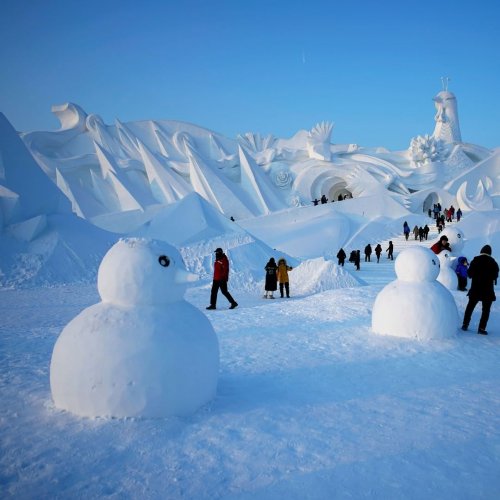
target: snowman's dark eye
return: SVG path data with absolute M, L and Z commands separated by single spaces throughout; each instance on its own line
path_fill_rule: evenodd
M 461 236 L 460 234 L 459 234 L 457 234 L 457 238 L 459 238 L 460 240 Z
M 161 266 L 166 267 L 168 267 L 170 263 L 170 260 L 167 256 L 163 255 L 161 256 L 160 256 L 158 260 Z
M 433 258 L 432 261 L 433 265 L 436 265 L 436 262 Z

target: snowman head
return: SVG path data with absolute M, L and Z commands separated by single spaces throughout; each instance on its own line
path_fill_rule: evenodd
M 440 235 L 448 237 L 448 242 L 454 255 L 460 255 L 464 245 L 464 234 L 459 228 L 447 226 Z
M 162 241 L 139 238 L 126 238 L 118 241 L 105 255 L 98 270 L 98 290 L 103 302 L 107 302 L 122 306 L 151 305 L 159 305 L 177 301 L 183 298 L 187 282 L 196 279 L 196 275 L 187 272 L 180 254 L 176 248 Z
M 440 263 L 437 255 L 429 249 L 424 247 L 411 247 L 401 252 L 396 259 L 395 264 L 395 269 L 398 280 L 410 282 L 424 282 L 433 281 L 438 277 L 440 270 Z

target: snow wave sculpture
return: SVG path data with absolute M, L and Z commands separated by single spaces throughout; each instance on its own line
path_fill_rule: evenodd
M 301 130 L 289 139 L 278 139 L 271 135 L 263 136 L 257 133 L 247 133 L 234 140 L 192 124 L 174 121 L 147 121 L 123 123 L 118 120 L 107 126 L 97 114 L 87 115 L 79 106 L 70 103 L 52 108 L 61 121 L 61 128 L 55 132 L 34 132 L 22 134 L 22 138 L 41 168 L 59 187 L 70 200 L 75 213 L 102 228 L 130 232 L 151 219 L 163 206 L 173 203 L 195 191 L 228 217 L 239 219 L 263 215 L 297 204 L 308 203 L 324 194 L 330 201 L 375 195 L 396 200 L 402 207 L 415 206 L 409 199 L 432 184 L 438 189 L 446 189 L 452 199 L 456 196 L 462 176 L 482 162 L 488 163 L 480 172 L 487 171 L 494 186 L 499 184 L 498 171 L 488 159 L 493 154 L 489 150 L 461 142 L 456 99 L 447 89 L 435 96 L 437 110 L 435 134 L 415 137 L 409 151 L 391 152 L 381 148 L 370 149 L 357 146 L 331 143 L 332 122 L 320 122 L 309 131 Z M 467 206 L 484 206 L 476 199 L 470 199 Z M 487 180 L 478 173 L 483 183 Z

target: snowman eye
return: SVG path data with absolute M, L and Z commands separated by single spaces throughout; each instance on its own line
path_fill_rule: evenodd
M 432 261 L 433 265 L 436 265 L 436 262 L 433 258 Z
M 457 234 L 457 238 L 459 238 L 460 240 L 461 236 L 460 234 L 459 234 Z
M 167 256 L 163 255 L 161 256 L 160 256 L 158 260 L 161 266 L 166 267 L 168 267 L 170 263 L 170 260 Z

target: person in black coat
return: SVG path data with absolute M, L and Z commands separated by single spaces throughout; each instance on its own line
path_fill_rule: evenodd
M 360 271 L 360 250 L 356 250 L 354 258 L 354 263 L 356 267 L 356 270 Z
M 389 245 L 387 249 L 386 248 L 386 252 L 388 252 L 388 259 L 393 260 L 393 253 L 394 249 L 392 241 L 389 241 Z
M 475 257 L 470 264 L 467 273 L 471 280 L 470 288 L 468 294 L 469 300 L 465 310 L 463 322 L 462 330 L 467 331 L 473 311 L 478 302 L 482 302 L 482 312 L 478 328 L 478 334 L 487 335 L 486 327 L 489 317 L 492 302 L 496 300 L 494 289 L 494 284 L 496 284 L 499 272 L 499 267 L 495 259 L 491 256 L 492 250 L 490 245 L 485 245 L 481 250 L 480 255 Z
M 382 248 L 380 244 L 377 244 L 376 248 L 375 246 L 375 252 L 377 259 L 377 263 L 379 263 L 381 252 L 382 254 Z
M 346 254 L 342 247 L 337 254 L 336 256 L 338 259 L 338 265 L 343 267 L 346 258 Z
M 265 281 L 265 293 L 264 298 L 274 299 L 273 292 L 277 290 L 277 271 L 278 267 L 276 263 L 274 258 L 270 258 L 268 262 L 265 267 L 266 274 Z
M 365 255 L 365 262 L 370 262 L 371 260 L 372 248 L 370 244 L 367 244 L 365 247 L 364 251 Z

